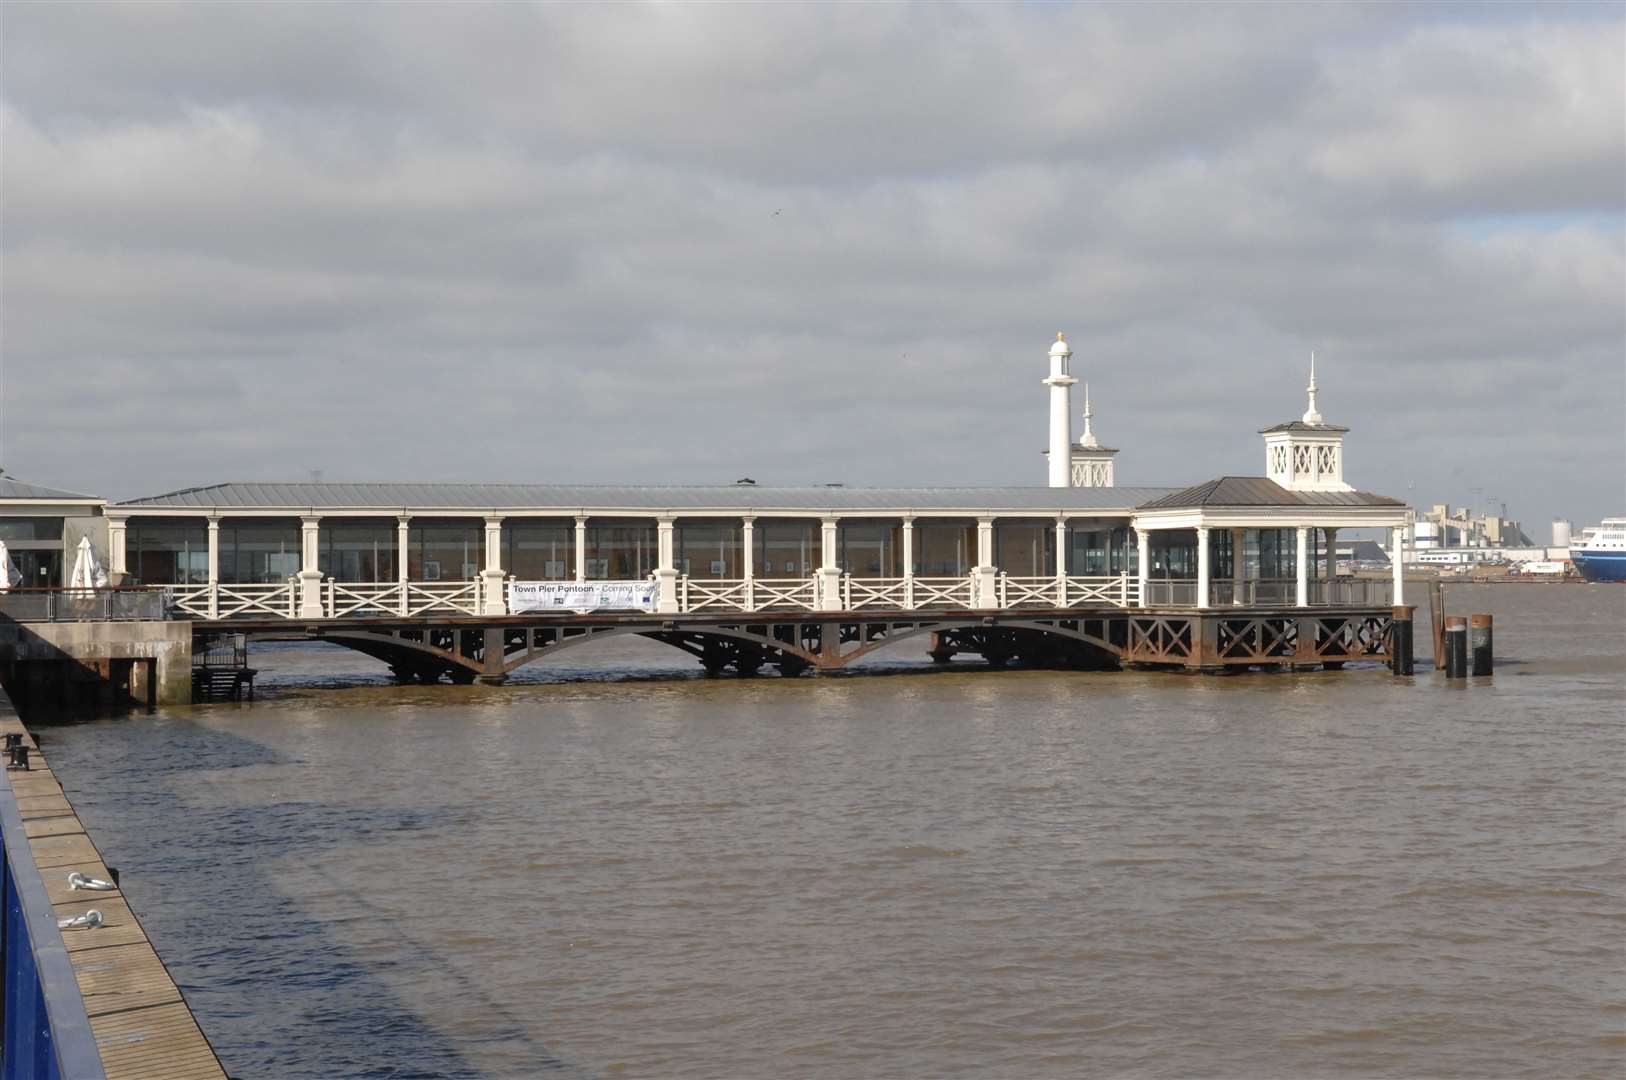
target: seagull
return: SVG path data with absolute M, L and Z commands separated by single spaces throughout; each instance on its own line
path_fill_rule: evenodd
M 779 216 L 782 212 L 784 208 L 780 208 L 775 210 L 771 216 Z

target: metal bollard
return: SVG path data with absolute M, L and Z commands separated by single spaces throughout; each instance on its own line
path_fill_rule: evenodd
M 1479 613 L 1471 615 L 1470 624 L 1469 645 L 1471 656 L 1471 671 L 1473 675 L 1489 677 L 1493 674 L 1493 619 L 1489 613 Z
M 1446 677 L 1450 679 L 1464 678 L 1468 675 L 1467 619 L 1460 616 L 1446 616 L 1443 633 Z
M 1394 606 L 1392 613 L 1392 635 L 1390 645 L 1391 656 L 1390 661 L 1391 671 L 1398 676 L 1409 676 L 1414 674 L 1414 606 Z

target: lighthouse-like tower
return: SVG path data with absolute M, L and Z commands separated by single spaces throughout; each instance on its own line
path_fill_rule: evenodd
M 1048 486 L 1064 488 L 1070 486 L 1072 446 L 1070 428 L 1070 388 L 1077 382 L 1070 374 L 1070 358 L 1072 354 L 1063 334 L 1058 332 L 1056 341 L 1049 350 L 1050 374 L 1042 383 L 1050 388 L 1050 430 L 1048 456 Z

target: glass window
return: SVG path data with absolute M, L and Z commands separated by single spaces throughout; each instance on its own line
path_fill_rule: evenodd
M 1055 574 L 1055 527 L 1053 522 L 1012 522 L 995 522 L 995 565 L 1006 574 L 1017 577 L 1047 577 Z
M 753 576 L 760 579 L 808 578 L 821 564 L 822 524 L 817 521 L 757 518 L 754 525 L 754 541 Z
M 839 535 L 839 567 L 855 577 L 866 578 L 901 577 L 901 521 L 852 521 L 841 523 Z
M 417 581 L 468 581 L 477 578 L 484 561 L 484 524 L 478 521 L 451 519 L 414 519 L 409 534 L 408 570 L 410 579 Z
M 638 520 L 606 520 L 588 522 L 585 541 L 586 577 L 590 580 L 644 580 L 655 571 L 658 564 L 657 528 L 654 522 Z
M 219 579 L 223 584 L 280 583 L 301 570 L 301 525 L 297 519 L 228 519 L 221 522 L 219 530 Z
M 1194 529 L 1180 530 L 1165 530 L 1153 532 L 1149 552 L 1151 560 L 1149 576 L 1156 579 L 1195 579 L 1197 566 L 1196 533 Z
M 575 526 L 573 521 L 556 521 L 516 519 L 503 523 L 503 566 L 508 573 L 522 581 L 550 581 L 573 580 L 575 573 Z
M 958 577 L 967 575 L 976 563 L 977 549 L 976 524 L 967 520 L 917 519 L 913 531 L 914 574 L 923 577 Z
M 59 517 L 23 517 L 19 518 L 0 519 L 0 540 L 12 542 L 61 540 L 63 533 L 63 519 Z
M 742 525 L 737 520 L 703 520 L 677 521 L 674 526 L 674 556 L 678 571 L 693 578 L 738 579 L 743 577 L 742 548 Z
M 326 519 L 320 528 L 319 567 L 323 574 L 340 582 L 392 582 L 398 579 L 397 558 L 398 533 L 396 519 L 346 519 Z
M 126 531 L 126 564 L 141 584 L 206 584 L 208 580 L 208 549 L 207 528 L 202 519 L 132 520 Z

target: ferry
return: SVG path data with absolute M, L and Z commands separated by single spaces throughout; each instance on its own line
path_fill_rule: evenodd
M 1586 530 L 1580 543 L 1571 549 L 1571 559 L 1576 569 L 1586 580 L 1594 582 L 1611 582 L 1626 581 L 1626 518 L 1605 518 L 1599 526 Z

